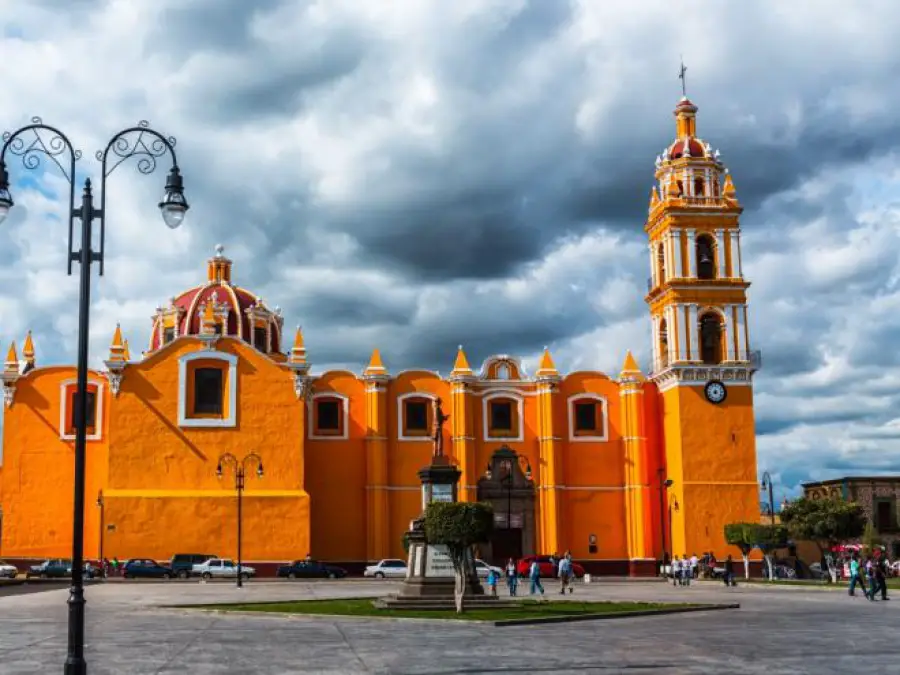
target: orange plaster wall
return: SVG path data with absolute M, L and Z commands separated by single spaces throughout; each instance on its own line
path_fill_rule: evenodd
M 563 454 L 563 482 L 570 488 L 562 492 L 564 518 L 561 524 L 560 543 L 575 556 L 581 558 L 619 559 L 627 557 L 626 518 L 624 491 L 624 449 L 621 425 L 621 407 L 618 384 L 601 373 L 589 372 L 571 373 L 561 382 L 555 403 L 555 418 Z M 608 441 L 569 442 L 568 397 L 584 393 L 602 395 L 606 400 Z M 588 548 L 589 534 L 596 534 L 598 541 L 598 552 L 590 555 Z
M 115 526 L 115 536 L 108 535 L 104 548 L 105 556 L 150 555 L 136 552 L 130 542 L 143 541 L 144 549 L 161 558 L 208 547 L 205 531 L 214 531 L 223 517 L 236 527 L 235 522 L 210 502 L 191 502 L 197 492 L 209 494 L 224 490 L 233 492 L 233 473 L 227 467 L 223 479 L 216 478 L 215 470 L 219 456 L 228 451 L 239 459 L 253 451 L 262 457 L 266 476 L 247 475 L 245 497 L 257 490 L 291 493 L 298 521 L 302 525 L 308 512 L 303 487 L 305 467 L 302 452 L 303 417 L 289 371 L 234 339 L 219 339 L 216 350 L 238 356 L 237 421 L 236 428 L 182 428 L 178 426 L 179 357 L 203 348 L 199 339 L 180 338 L 140 363 L 126 366 L 119 396 L 112 402 L 110 442 L 116 450 L 109 463 L 106 522 Z M 247 531 L 271 528 L 271 516 L 249 509 L 243 522 Z M 262 558 L 281 557 L 285 541 L 274 538 L 256 553 Z M 133 497 L 136 491 L 146 491 L 147 498 L 123 502 L 112 496 L 121 491 Z M 126 548 L 119 552 L 117 541 Z M 127 502 L 128 514 L 121 510 Z
M 398 413 L 399 397 L 407 393 L 420 392 L 440 397 L 444 414 L 452 414 L 451 391 L 448 383 L 439 379 L 435 374 L 425 371 L 408 371 L 399 373 L 388 385 L 387 400 L 388 474 L 389 485 L 393 487 L 389 494 L 389 549 L 393 557 L 406 557 L 402 545 L 402 536 L 408 530 L 410 521 L 421 514 L 421 485 L 417 472 L 430 464 L 433 446 L 431 436 L 415 441 L 399 441 Z M 452 425 L 449 419 L 444 428 L 444 452 L 459 464 L 458 458 L 453 457 L 453 447 L 450 431 Z
M 365 437 L 367 432 L 365 384 L 352 373 L 344 371 L 333 371 L 318 377 L 313 385 L 315 394 L 334 393 L 349 397 L 348 424 L 348 439 L 310 440 L 307 436 L 305 453 L 307 466 L 306 487 L 311 499 L 311 554 L 316 558 L 345 561 L 366 559 L 366 459 Z M 311 407 L 307 412 L 308 425 L 312 423 Z
M 60 439 L 60 403 L 62 382 L 76 378 L 75 368 L 70 367 L 52 367 L 35 369 L 18 380 L 13 406 L 5 410 L 3 446 L 4 450 L 1 495 L 4 515 L 2 551 L 6 557 L 35 557 L 50 556 L 67 557 L 71 555 L 74 463 L 74 441 Z M 106 378 L 91 370 L 88 381 L 103 384 L 101 440 L 87 442 L 85 505 L 85 556 L 94 556 L 99 529 L 99 510 L 95 504 L 97 491 L 102 484 L 108 452 L 109 398 Z
M 669 492 L 672 511 L 673 544 L 675 553 L 700 554 L 711 549 L 718 556 L 738 554 L 737 550 L 724 544 L 724 524 L 737 521 L 756 522 L 759 512 L 759 500 L 751 387 L 730 386 L 726 401 L 718 406 L 706 401 L 702 387 L 678 387 L 667 390 L 662 395 L 669 475 L 675 482 Z M 673 508 L 676 500 L 680 508 Z

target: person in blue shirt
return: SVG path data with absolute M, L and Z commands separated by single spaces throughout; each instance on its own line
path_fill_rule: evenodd
M 544 589 L 541 580 L 540 566 L 535 559 L 530 566 L 529 574 L 531 585 L 530 591 L 533 596 L 538 590 L 543 597 L 544 593 Z
M 849 572 L 850 580 L 848 592 L 850 596 L 854 596 L 856 586 L 859 585 L 868 598 L 868 593 L 861 571 L 857 552 L 853 551 L 849 567 Z

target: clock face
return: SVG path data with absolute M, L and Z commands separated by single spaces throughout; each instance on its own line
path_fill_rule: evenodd
M 714 380 L 707 383 L 705 387 L 705 395 L 708 401 L 717 404 L 721 403 L 726 399 L 727 393 L 725 385 L 721 382 L 717 380 Z

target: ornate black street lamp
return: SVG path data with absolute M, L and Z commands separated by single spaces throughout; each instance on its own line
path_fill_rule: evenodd
M 235 488 L 237 495 L 237 556 L 238 560 L 237 577 L 237 587 L 242 589 L 242 495 L 245 484 L 245 478 L 247 467 L 252 468 L 255 464 L 257 477 L 262 478 L 264 474 L 263 465 L 260 457 L 254 453 L 250 453 L 240 460 L 230 453 L 225 453 L 219 457 L 216 469 L 216 476 L 221 479 L 223 475 L 223 465 L 233 469 L 235 480 Z
M 501 459 L 500 464 L 505 470 L 504 475 L 500 476 L 498 481 L 506 486 L 507 500 L 507 508 L 506 529 L 511 529 L 511 494 L 513 487 L 513 472 L 512 457 L 514 457 L 518 464 L 525 474 L 526 479 L 530 481 L 532 478 L 532 471 L 527 457 L 518 454 L 508 448 L 504 448 L 511 454 L 511 457 Z M 484 473 L 487 480 L 492 480 L 493 473 L 492 468 L 489 462 Z
M 100 490 L 97 497 L 96 504 L 99 509 L 99 529 L 98 552 L 98 563 L 101 571 L 105 571 L 103 552 L 105 521 L 105 504 L 102 490 Z
M 666 490 L 673 485 L 673 479 L 665 479 L 665 470 L 661 467 L 658 471 L 660 498 L 660 520 L 661 542 L 662 545 L 661 552 L 660 576 L 665 576 L 665 564 L 667 555 L 666 544 L 665 508 L 666 498 Z
M 10 190 L 6 159 L 7 152 L 21 157 L 24 168 L 31 170 L 40 168 L 42 155 L 53 161 L 69 183 L 68 225 L 69 237 L 67 263 L 70 276 L 73 262 L 80 263 L 80 282 L 77 369 L 77 399 L 75 407 L 75 449 L 72 578 L 68 603 L 68 645 L 64 673 L 68 675 L 84 675 L 87 669 L 84 657 L 84 614 L 83 569 L 85 462 L 87 407 L 87 391 L 91 265 L 97 261 L 101 276 L 104 270 L 106 211 L 106 182 L 109 175 L 126 159 L 138 156 L 137 168 L 141 174 L 150 174 L 155 170 L 158 159 L 170 153 L 172 161 L 163 199 L 159 204 L 166 225 L 174 229 L 180 225 L 189 206 L 183 195 L 183 188 L 174 148 L 175 140 L 150 129 L 146 121 L 116 133 L 104 149 L 95 155 L 102 165 L 100 209 L 94 208 L 91 181 L 85 178 L 81 204 L 75 207 L 75 163 L 81 156 L 64 134 L 55 128 L 44 124 L 40 118 L 33 117 L 30 124 L 15 131 L 2 134 L 4 143 L 0 155 L 0 224 L 4 221 L 14 203 Z M 100 222 L 99 251 L 92 250 L 92 232 L 95 218 Z M 74 221 L 77 217 L 81 224 L 81 244 L 78 250 L 73 249 Z
M 773 486 L 771 477 L 768 471 L 764 471 L 761 483 L 761 490 L 768 490 L 768 497 L 769 513 L 772 525 L 775 525 L 775 517 L 773 493 Z

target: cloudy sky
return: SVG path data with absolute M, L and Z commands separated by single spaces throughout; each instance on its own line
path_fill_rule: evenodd
M 697 132 L 721 151 L 744 205 L 743 261 L 751 286 L 751 347 L 762 350 L 764 368 L 756 377 L 760 467 L 776 475 L 777 498 L 809 479 L 900 470 L 900 349 L 900 270 L 898 266 L 900 109 L 900 13 L 892 0 L 766 2 L 501 0 L 0 0 L 1 128 L 16 129 L 35 115 L 63 129 L 82 152 L 78 177 L 99 175 L 94 153 L 117 131 L 144 118 L 166 135 L 175 135 L 191 210 L 183 228 L 171 233 L 157 213 L 166 171 L 148 177 L 125 165 L 109 178 L 106 276 L 93 286 L 92 357 L 98 364 L 119 321 L 136 352 L 145 347 L 153 309 L 201 279 L 216 242 L 235 260 L 235 279 L 285 311 L 287 325 L 303 324 L 311 358 L 319 369 L 345 364 L 358 371 L 376 345 L 392 370 L 420 365 L 448 372 L 459 342 L 477 363 L 492 353 L 516 353 L 529 363 L 549 344 L 561 369 L 596 368 L 616 373 L 627 347 L 647 366 L 650 326 L 643 298 L 648 271 L 643 227 L 655 156 L 674 136 L 673 108 L 681 94 L 677 71 L 683 53 L 689 95 L 700 108 Z M 0 229 L 0 339 L 4 347 L 33 329 L 40 363 L 75 362 L 77 277 L 65 276 L 64 180 L 51 170 L 31 172 L 10 164 L 16 208 Z

